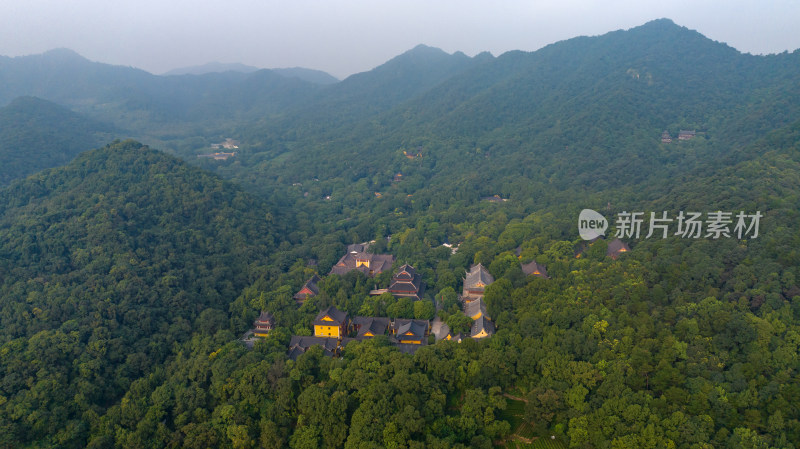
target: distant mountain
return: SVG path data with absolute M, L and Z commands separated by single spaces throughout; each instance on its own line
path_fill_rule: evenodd
M 260 68 L 239 63 L 230 63 L 210 62 L 205 64 L 201 65 L 178 68 L 163 73 L 164 76 L 185 75 L 201 75 L 209 73 L 236 72 L 245 73 L 251 73 L 260 70 Z
M 156 135 L 174 135 L 201 123 L 208 129 L 218 129 L 278 116 L 304 116 L 311 122 L 327 114 L 341 122 L 373 116 L 424 92 L 466 68 L 493 59 L 488 53 L 471 58 L 461 53 L 449 55 L 441 50 L 421 45 L 368 72 L 354 75 L 341 82 L 326 73 L 302 68 L 263 70 L 246 73 L 231 71 L 193 75 L 156 76 L 141 70 L 92 62 L 69 50 L 55 50 L 39 55 L 12 58 L 0 57 L 0 104 L 21 96 L 35 96 L 64 105 L 95 118 L 113 122 L 116 126 L 139 134 Z
M 117 401 L 134 384 L 156 372 L 175 343 L 187 341 L 200 332 L 210 336 L 228 325 L 228 306 L 250 281 L 254 264 L 264 264 L 276 248 L 274 239 L 282 233 L 263 219 L 269 210 L 263 203 L 230 184 L 167 155 L 130 141 L 83 153 L 66 167 L 49 170 L 0 190 L 0 309 L 0 372 L 4 380 L 0 386 L 0 418 L 2 446 L 21 447 L 36 441 L 48 447 L 85 447 L 88 433 L 83 414 L 100 412 Z M 236 338 L 227 332 L 219 336 L 225 342 Z M 58 413 L 32 413 L 36 410 L 54 410 Z
M 92 62 L 67 49 L 56 49 L 37 55 L 14 57 L 0 57 L 0 104 L 4 104 L 19 96 L 34 96 L 70 106 L 81 106 L 85 109 L 110 101 L 125 95 L 126 88 L 144 84 L 154 76 L 144 71 L 128 67 L 115 66 Z
M 339 79 L 323 71 L 298 67 L 292 68 L 276 68 L 270 69 L 274 72 L 287 77 L 291 77 L 317 84 L 333 84 L 339 82 Z
M 494 59 L 488 52 L 471 58 L 460 52 L 449 54 L 440 49 L 421 45 L 414 48 L 369 71 L 352 75 L 344 80 L 322 90 L 305 104 L 285 114 L 285 119 L 275 123 L 280 127 L 292 127 L 295 121 L 309 127 L 348 132 L 344 124 L 351 124 L 355 121 L 375 118 L 376 114 L 385 112 L 429 90 L 459 73 Z
M 0 109 L 0 185 L 8 184 L 13 179 L 20 178 L 44 169 L 66 164 L 82 151 L 97 147 L 112 139 L 111 126 L 100 123 L 53 103 L 33 97 L 21 97 Z
M 20 96 L 34 96 L 58 103 L 94 118 L 112 122 L 120 128 L 148 135 L 173 134 L 178 130 L 195 127 L 198 123 L 215 126 L 253 120 L 284 112 L 311 97 L 322 86 L 299 79 L 276 74 L 268 75 L 262 70 L 248 74 L 235 72 L 213 73 L 202 75 L 157 76 L 138 69 L 92 62 L 71 51 L 60 49 L 37 55 L 12 58 L 0 56 L 0 105 Z M 247 105 L 242 104 L 241 98 L 247 98 Z
M 800 116 L 800 52 L 767 56 L 746 55 L 663 18 L 632 29 L 555 43 L 535 52 L 509 52 L 498 57 L 470 58 L 424 47 L 417 48 L 369 72 L 352 76 L 322 93 L 312 110 L 262 130 L 272 136 L 283 131 L 293 151 L 280 160 L 280 171 L 266 161 L 257 169 L 278 177 L 290 172 L 296 180 L 346 173 L 348 182 L 373 178 L 375 172 L 403 171 L 405 162 L 396 155 L 403 150 L 424 149 L 425 186 L 437 200 L 448 201 L 463 187 L 451 181 L 469 174 L 483 190 L 475 195 L 492 195 L 523 179 L 535 181 L 515 194 L 536 196 L 537 183 L 564 188 L 577 184 L 600 187 L 643 184 L 653 177 L 678 176 L 719 158 L 732 157 L 740 149 Z M 702 154 L 685 151 L 680 146 L 660 147 L 660 135 L 665 129 L 675 135 L 683 128 L 702 132 L 694 144 L 703 146 Z M 344 117 L 352 117 L 355 121 L 339 127 Z M 308 130 L 299 139 L 294 129 Z
M 237 72 L 246 74 L 255 72 L 263 69 L 238 63 L 226 63 L 212 62 L 201 65 L 174 69 L 162 74 L 165 76 L 190 75 L 202 75 L 212 73 Z M 332 84 L 340 81 L 331 75 L 323 71 L 297 67 L 293 68 L 280 68 L 268 69 L 273 72 L 289 78 L 296 78 L 316 84 Z
M 343 107 L 361 106 L 368 111 L 372 111 L 399 104 L 438 85 L 458 73 L 485 62 L 491 58 L 482 57 L 471 58 L 460 52 L 449 54 L 440 49 L 421 45 L 414 48 L 367 72 L 352 75 L 327 91 L 320 101 L 315 106 L 331 105 L 341 102 L 338 106 Z

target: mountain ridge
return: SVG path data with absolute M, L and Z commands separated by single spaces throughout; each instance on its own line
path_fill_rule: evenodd
M 54 103 L 34 97 L 18 97 L 6 106 L 0 108 L 0 185 L 5 185 L 14 179 L 27 176 L 43 169 L 66 164 L 79 153 L 99 146 L 111 140 L 117 131 L 107 124 L 103 124 Z
M 490 60 L 465 66 L 380 110 L 372 105 L 375 114 L 358 118 L 351 127 L 335 128 L 341 107 L 315 108 L 316 115 L 297 115 L 272 127 L 252 128 L 252 134 L 269 133 L 270 139 L 290 143 L 292 150 L 280 158 L 280 171 L 266 160 L 253 169 L 268 173 L 291 172 L 295 181 L 319 177 L 325 167 L 338 167 L 326 173 L 350 173 L 349 180 L 368 179 L 383 169 L 405 171 L 392 154 L 422 146 L 433 176 L 457 176 L 473 164 L 486 163 L 487 194 L 505 183 L 500 179 L 534 170 L 541 179 L 566 185 L 577 178 L 587 183 L 642 183 L 652 169 L 678 171 L 698 162 L 695 155 L 662 153 L 654 151 L 663 130 L 695 129 L 715 131 L 697 142 L 708 142 L 707 157 L 725 154 L 733 141 L 738 147 L 752 142 L 770 128 L 784 126 L 799 112 L 800 87 L 792 75 L 800 69 L 800 59 L 793 54 L 750 56 L 663 19 L 627 30 L 620 30 L 593 37 L 579 37 L 555 43 L 534 52 L 508 52 Z M 441 58 L 443 54 L 420 47 L 426 57 Z M 304 129 L 307 133 L 298 139 L 292 129 Z M 378 68 L 368 74 L 376 77 Z M 758 111 L 756 116 L 745 111 Z

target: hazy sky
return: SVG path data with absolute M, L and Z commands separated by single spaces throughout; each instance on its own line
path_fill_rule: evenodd
M 340 78 L 370 69 L 421 43 L 451 52 L 462 51 L 471 56 L 485 50 L 497 55 L 512 49 L 532 51 L 551 43 L 581 35 L 597 35 L 619 29 L 626 29 L 663 17 L 748 53 L 760 54 L 800 49 L 800 0 L 530 0 L 482 1 L 460 0 L 412 0 L 392 1 L 370 0 L 215 0 L 0 0 L 0 55 L 13 56 L 39 53 L 54 48 L 67 47 L 94 61 L 138 67 L 154 73 L 213 61 L 242 63 L 263 68 L 300 66 L 324 70 Z

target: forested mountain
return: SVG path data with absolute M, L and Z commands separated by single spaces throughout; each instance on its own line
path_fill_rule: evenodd
M 319 85 L 302 80 L 295 76 L 284 76 L 268 70 L 260 70 L 249 74 L 235 72 L 211 73 L 203 75 L 157 76 L 138 69 L 91 62 L 69 50 L 59 49 L 39 55 L 12 58 L 0 57 L 0 104 L 20 96 L 32 95 L 61 104 L 100 120 L 112 122 L 120 128 L 141 134 L 160 135 L 186 131 L 188 125 L 192 130 L 201 124 L 213 123 L 217 127 L 221 121 L 230 127 L 236 120 L 243 120 L 277 113 L 311 95 Z
M 527 436 L 556 436 L 557 442 L 577 448 L 704 447 L 796 447 L 800 424 L 793 398 L 800 394 L 797 353 L 800 331 L 800 233 L 797 229 L 800 176 L 800 122 L 770 133 L 742 151 L 751 159 L 673 183 L 669 192 L 654 186 L 643 196 L 656 198 L 650 203 L 626 189 L 604 191 L 634 210 L 742 210 L 764 213 L 758 238 L 687 239 L 678 237 L 639 239 L 630 253 L 614 261 L 606 256 L 606 241 L 599 240 L 577 259 L 573 253 L 576 211 L 597 201 L 591 194 L 560 198 L 561 203 L 531 210 L 531 203 L 466 203 L 446 209 L 406 207 L 384 215 L 377 206 L 352 221 L 372 220 L 364 230 L 392 232 L 392 240 L 375 244 L 414 265 L 447 308 L 451 308 L 466 265 L 482 261 L 497 278 L 484 297 L 499 332 L 485 341 L 442 342 L 421 348 L 414 356 L 402 355 L 381 339 L 349 344 L 339 359 L 311 350 L 296 361 L 285 360 L 289 333 L 305 333 L 318 310 L 332 304 L 354 315 L 373 309 L 392 315 L 391 308 L 366 296 L 375 281 L 355 272 L 343 277 L 329 275 L 321 284 L 319 296 L 298 308 L 290 296 L 311 272 L 301 258 L 284 273 L 271 273 L 255 281 L 230 306 L 234 327 L 243 330 L 258 309 L 273 311 L 280 327 L 250 352 L 241 343 L 200 331 L 167 361 L 165 367 L 145 377 L 91 427 L 90 447 L 180 446 L 185 447 L 375 447 L 488 448 L 517 430 L 520 419 L 528 425 Z M 360 224 L 341 223 L 313 234 L 302 213 L 326 223 L 326 214 L 317 209 L 299 210 L 294 233 L 310 233 L 298 247 L 317 254 L 333 241 L 362 238 Z M 523 276 L 519 262 L 533 259 L 547 266 L 550 279 Z M 460 243 L 457 254 L 439 245 L 444 238 Z
M 236 72 L 245 73 L 252 73 L 261 70 L 259 68 L 238 63 L 226 63 L 212 62 L 203 65 L 179 68 L 168 71 L 163 74 L 164 76 L 185 75 L 202 75 L 210 73 Z M 323 71 L 298 67 L 292 68 L 274 68 L 270 70 L 283 76 L 291 78 L 296 78 L 317 84 L 332 84 L 340 81 L 331 75 Z
M 420 45 L 369 71 L 353 75 L 324 91 L 308 106 L 290 115 L 288 122 L 283 122 L 280 126 L 291 126 L 291 120 L 299 120 L 304 127 L 318 125 L 321 131 L 327 133 L 333 132 L 336 127 L 357 120 L 374 119 L 374 114 L 383 112 L 420 94 L 427 91 L 462 71 L 492 58 L 488 53 L 471 58 L 461 53 L 448 54 L 440 49 Z
M 462 53 L 449 55 L 440 50 L 421 45 L 368 72 L 353 75 L 342 83 L 324 72 L 299 68 L 262 70 L 246 73 L 234 71 L 196 75 L 155 76 L 141 70 L 92 62 L 65 48 L 38 55 L 13 58 L 0 57 L 0 104 L 19 96 L 32 95 L 65 105 L 94 117 L 112 121 L 119 127 L 141 135 L 158 136 L 185 136 L 195 132 L 198 123 L 209 124 L 212 129 L 208 133 L 297 111 L 292 117 L 302 117 L 315 124 L 318 111 L 326 117 L 340 120 L 345 117 L 363 119 L 403 102 L 432 87 L 465 68 L 492 58 L 487 53 L 471 59 Z
M 578 38 L 554 44 L 533 53 L 511 52 L 463 71 L 386 112 L 359 122 L 345 131 L 314 124 L 336 122 L 337 118 L 314 116 L 313 121 L 301 115 L 295 121 L 252 129 L 252 140 L 264 143 L 258 172 L 284 177 L 290 172 L 294 181 L 347 174 L 347 181 L 369 178 L 380 171 L 386 174 L 370 188 L 377 190 L 389 186 L 392 172 L 403 171 L 407 163 L 398 155 L 404 150 L 422 149 L 425 159 L 420 165 L 430 168 L 432 177 L 425 185 L 447 188 L 467 172 L 479 178 L 482 189 L 474 197 L 493 193 L 531 195 L 531 191 L 502 188 L 520 177 L 547 182 L 563 189 L 578 183 L 600 187 L 647 182 L 650 177 L 677 176 L 719 157 L 725 157 L 773 129 L 784 126 L 800 113 L 800 88 L 793 74 L 800 68 L 800 52 L 765 57 L 745 55 L 664 19 L 633 29 L 591 38 Z M 661 132 L 667 130 L 675 137 L 681 129 L 698 130 L 703 144 L 702 154 L 659 145 Z M 454 197 L 452 189 L 441 197 Z
M 19 447 L 26 444 L 82 446 L 92 420 L 123 395 L 142 376 L 159 368 L 176 343 L 190 339 L 195 331 L 210 334 L 228 327 L 227 306 L 253 278 L 256 266 L 267 264 L 282 231 L 264 220 L 269 211 L 263 204 L 229 184 L 163 154 L 129 141 L 84 153 L 64 168 L 53 169 L 13 184 L 0 192 L 0 370 L 0 446 Z
M 437 448 L 525 447 L 533 438 L 575 448 L 796 448 L 800 437 L 800 227 L 800 51 L 768 56 L 749 56 L 664 19 L 632 29 L 556 43 L 537 51 L 469 57 L 420 46 L 372 70 L 323 87 L 268 71 L 162 78 L 125 71 L 136 83 L 108 80 L 109 90 L 143 86 L 115 104 L 115 122 L 165 139 L 181 155 L 250 191 L 130 141 L 82 154 L 65 168 L 49 170 L 0 189 L 0 444 L 8 447 Z M 389 286 L 391 271 L 370 279 L 362 274 L 326 275 L 348 245 L 373 240 L 372 250 L 413 265 L 427 287 L 422 301 L 435 300 L 442 320 L 462 314 L 457 298 L 468 267 L 481 262 L 495 278 L 483 298 L 498 332 L 488 339 L 429 343 L 411 355 L 399 353 L 385 338 L 349 343 L 335 359 L 314 347 L 293 361 L 286 354 L 291 335 L 310 335 L 315 314 L 332 305 L 351 315 L 414 317 L 413 303 L 368 293 Z M 680 237 L 675 218 L 679 212 L 761 214 L 759 234 Z M 607 257 L 608 242 L 620 227 L 613 219 L 627 210 L 644 212 L 642 232 L 618 258 Z M 576 220 L 582 208 L 598 210 L 612 223 L 607 239 L 588 244 L 577 237 Z M 238 340 L 262 309 L 273 313 L 277 327 L 250 351 Z M 239 140 L 236 156 L 223 162 L 194 156 L 220 135 Z M 298 306 L 291 297 L 314 273 L 320 274 L 319 295 Z M 671 216 L 669 235 L 646 237 L 650 212 Z M 525 276 L 520 265 L 534 260 L 546 267 L 549 278 Z M 152 128 L 154 116 L 186 126 Z M 170 82 L 182 86 L 160 99 Z M 695 131 L 688 139 L 677 139 L 680 130 Z M 74 63 L 75 55 L 55 54 Z
M 97 147 L 108 141 L 111 135 L 111 127 L 94 121 L 53 103 L 33 97 L 21 97 L 0 109 L 0 185 L 7 185 L 11 180 L 23 177 L 43 169 L 66 164 L 80 152 Z

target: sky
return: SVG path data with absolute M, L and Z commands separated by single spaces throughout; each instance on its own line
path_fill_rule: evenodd
M 451 52 L 461 51 L 471 56 L 487 50 L 496 56 L 511 50 L 534 51 L 546 45 L 577 36 L 591 36 L 638 26 L 655 19 L 665 18 L 746 53 L 767 54 L 800 49 L 800 1 L 796 0 L 544 0 L 498 0 L 493 2 L 468 0 L 292 0 L 0 0 L 0 56 L 34 55 L 55 48 L 69 48 L 94 61 L 140 68 L 158 74 L 177 68 L 213 62 L 241 63 L 261 68 L 304 67 L 323 70 L 341 79 L 351 74 L 369 70 L 421 43 Z

